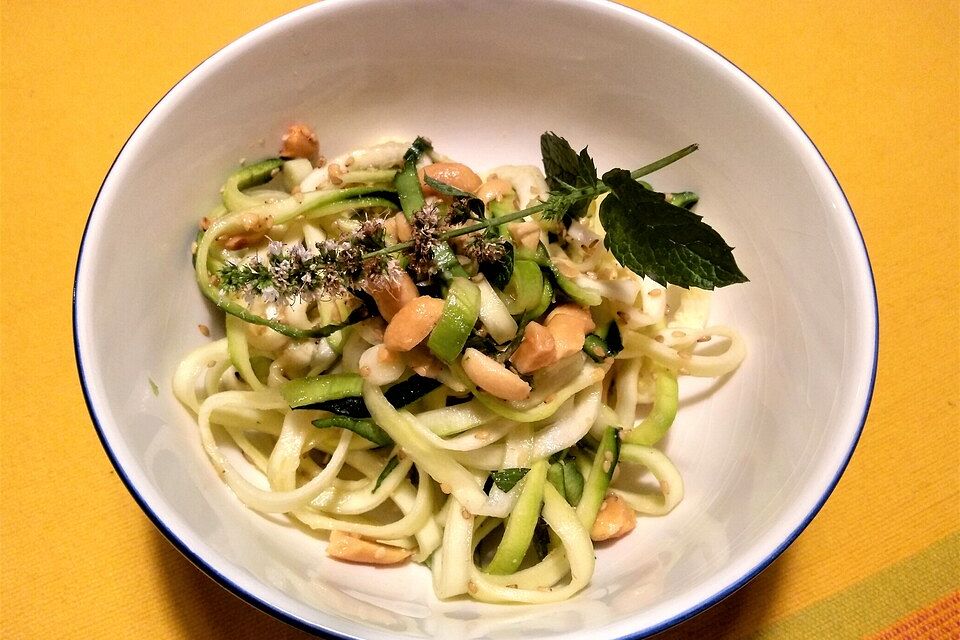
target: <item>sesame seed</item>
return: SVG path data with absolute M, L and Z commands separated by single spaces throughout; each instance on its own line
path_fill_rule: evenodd
M 505 587 L 512 589 L 519 589 L 518 584 L 509 584 Z
M 471 518 L 471 514 L 470 513 L 466 508 L 462 508 L 461 511 L 461 515 L 465 520 L 469 520 Z
M 474 581 L 470 580 L 472 581 L 468 581 L 467 588 L 468 592 L 471 594 L 475 594 L 478 592 L 478 588 Z
M 711 340 L 711 336 L 707 335 L 699 338 L 698 338 L 697 342 L 704 343 L 704 342 L 708 342 Z
M 212 368 L 216 366 L 216 364 L 217 364 L 215 360 L 210 360 L 212 361 L 208 361 L 206 365 L 208 368 Z
M 441 483 L 440 486 L 441 491 L 445 494 L 450 494 L 451 490 L 451 487 L 446 483 Z
M 657 289 L 650 291 L 648 295 L 653 298 L 658 297 L 662 294 L 662 290 L 658 289 Z
M 354 163 L 355 159 L 352 155 L 346 158 L 343 163 L 344 166 L 347 167 L 351 166 Z
M 663 336 L 662 335 L 658 335 L 654 338 L 656 342 L 663 343 L 665 340 Z
M 198 329 L 201 334 L 206 337 L 210 337 L 210 330 L 208 326 L 204 324 L 198 324 Z
M 677 330 L 676 330 L 671 333 L 672 337 L 677 338 L 681 338 L 685 336 L 685 332 Z

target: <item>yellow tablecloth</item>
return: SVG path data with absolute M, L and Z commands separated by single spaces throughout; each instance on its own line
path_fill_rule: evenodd
M 784 555 L 747 587 L 706 613 L 664 635 L 669 638 L 712 637 L 960 637 L 957 603 L 960 514 L 958 440 L 960 297 L 958 293 L 958 91 L 958 1 L 853 0 L 849 2 L 640 0 L 629 3 L 699 38 L 752 75 L 790 111 L 818 145 L 846 190 L 866 239 L 878 282 L 881 317 L 880 372 L 865 433 L 845 476 L 819 516 Z M 304 636 L 236 599 L 194 568 L 156 532 L 117 478 L 99 444 L 85 409 L 73 362 L 70 299 L 76 253 L 88 210 L 104 175 L 129 132 L 172 84 L 208 55 L 246 31 L 303 3 L 296 0 L 116 2 L 17 1 L 2 4 L 2 244 L 0 273 L 2 508 L 0 634 L 6 638 L 295 638 Z

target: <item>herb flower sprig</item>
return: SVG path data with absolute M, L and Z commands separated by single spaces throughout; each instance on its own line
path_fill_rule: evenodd
M 269 242 L 265 261 L 258 257 L 242 262 L 228 261 L 219 270 L 217 276 L 219 288 L 223 293 L 242 296 L 250 303 L 259 298 L 269 303 L 280 304 L 292 304 L 297 301 L 309 302 L 315 299 L 328 299 L 342 296 L 367 284 L 375 284 L 386 279 L 395 279 L 402 270 L 396 258 L 384 254 L 366 259 L 363 254 L 385 247 L 386 241 L 383 220 L 376 219 L 363 222 L 351 239 L 329 240 L 316 243 L 312 251 L 302 244 L 286 244 L 276 241 Z
M 277 303 L 330 298 L 365 289 L 379 281 L 398 277 L 402 269 L 394 254 L 408 253 L 410 270 L 421 280 L 437 273 L 433 250 L 439 245 L 457 237 L 475 234 L 471 240 L 463 244 L 463 253 L 474 260 L 494 260 L 506 250 L 506 241 L 491 232 L 495 227 L 536 214 L 547 221 L 581 216 L 587 203 L 601 195 L 613 191 L 600 217 L 613 233 L 608 232 L 605 242 L 619 262 L 641 276 L 648 275 L 659 282 L 708 288 L 746 281 L 719 235 L 691 212 L 664 202 L 662 194 L 646 193 L 635 181 L 694 152 L 698 145 L 691 145 L 633 171 L 612 170 L 600 178 L 585 148 L 578 155 L 563 138 L 547 132 L 540 140 L 548 183 L 552 189 L 547 200 L 525 209 L 486 220 L 467 215 L 470 224 L 450 225 L 450 215 L 442 215 L 436 205 L 428 204 L 414 212 L 411 220 L 412 240 L 386 245 L 382 220 L 366 220 L 352 237 L 317 244 L 313 252 L 302 245 L 287 246 L 271 242 L 267 261 L 227 262 L 218 273 L 219 287 L 224 293 L 239 294 L 250 300 L 258 297 Z M 689 252 L 691 260 L 675 268 L 660 259 L 660 249 L 671 254 Z M 701 246 L 684 246 L 682 237 L 671 238 L 671 228 L 681 228 L 687 237 L 695 237 Z M 637 242 L 644 242 L 655 250 L 651 254 L 635 251 Z M 674 223 L 658 227 L 657 220 L 673 216 Z M 707 246 L 707 255 L 697 254 Z

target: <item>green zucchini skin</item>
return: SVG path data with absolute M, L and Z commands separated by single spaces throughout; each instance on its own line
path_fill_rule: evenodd
M 384 392 L 385 397 L 394 407 L 401 408 L 408 405 L 441 386 L 439 381 L 414 374 L 408 378 L 392 386 Z M 305 404 L 291 408 L 305 410 L 324 410 L 338 415 L 356 419 L 370 418 L 370 414 L 361 396 L 357 394 Z
M 477 285 L 462 277 L 456 277 L 450 283 L 440 320 L 429 336 L 427 344 L 430 351 L 442 361 L 448 363 L 453 362 L 460 355 L 478 320 L 480 309 L 480 291 Z
M 664 437 L 672 425 L 678 412 L 679 392 L 677 376 L 676 372 L 657 366 L 654 371 L 655 390 L 653 405 L 648 415 L 634 428 L 628 432 L 624 438 L 624 442 L 652 447 Z
M 561 459 L 552 464 L 548 470 L 547 479 L 567 501 L 570 505 L 576 507 L 581 499 L 584 490 L 585 482 L 583 477 L 573 460 L 569 459 Z
M 507 519 L 502 539 L 493 558 L 484 570 L 491 575 L 508 575 L 517 571 L 533 539 L 536 526 L 540 516 L 548 464 L 546 460 L 540 460 L 534 464 L 526 475 L 520 495 L 514 508 Z
M 605 327 L 599 328 L 595 333 L 587 335 L 585 339 L 583 350 L 588 356 L 596 362 L 601 362 L 607 358 L 615 356 L 621 351 L 623 347 L 619 327 L 615 322 L 611 321 Z
M 543 275 L 540 267 L 535 261 L 524 259 L 516 259 L 513 264 L 510 280 L 502 290 L 512 299 L 507 309 L 514 315 L 521 314 L 535 308 L 540 304 L 543 287 Z
M 279 158 L 269 158 L 241 168 L 229 176 L 223 188 L 222 195 L 222 202 L 229 211 L 234 211 L 262 203 L 256 199 L 242 193 L 243 189 L 261 185 L 270 181 L 283 164 L 283 160 Z
M 394 443 L 388 434 L 371 420 L 367 419 L 357 419 L 344 416 L 331 416 L 333 417 L 323 418 L 312 421 L 313 426 L 320 428 L 338 428 L 350 430 L 357 435 L 379 446 L 388 446 Z
M 361 395 L 362 391 L 362 379 L 358 374 L 344 373 L 342 374 L 328 374 L 314 377 L 294 379 L 284 383 L 280 388 L 281 395 L 293 409 L 310 407 L 320 403 Z
M 428 152 L 432 147 L 430 142 L 424 138 L 418 137 L 404 155 L 404 167 L 395 175 L 394 184 L 402 210 L 408 221 L 412 222 L 415 214 L 426 205 L 416 168 L 416 164 L 422 154 Z M 438 244 L 433 253 L 433 257 L 445 281 L 457 277 L 464 277 L 468 275 L 460 264 L 448 243 L 444 242 Z
M 576 509 L 581 522 L 587 530 L 591 529 L 596 518 L 620 458 L 620 452 L 621 442 L 619 429 L 609 425 L 604 432 L 597 449 L 590 472 L 585 482 L 582 495 Z

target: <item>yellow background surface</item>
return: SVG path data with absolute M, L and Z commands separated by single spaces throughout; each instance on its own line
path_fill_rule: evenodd
M 0 314 L 0 439 L 2 483 L 0 635 L 7 638 L 292 638 L 304 636 L 237 600 L 193 567 L 157 533 L 119 481 L 100 446 L 84 406 L 73 360 L 70 298 L 76 255 L 85 220 L 101 180 L 126 137 L 164 92 L 200 61 L 244 32 L 303 3 L 294 1 L 17 2 L 2 3 L 2 70 Z M 788 617 L 912 555 L 959 528 L 958 437 L 960 297 L 958 293 L 958 119 L 958 3 L 892 0 L 851 2 L 640 0 L 631 4 L 697 37 L 746 70 L 784 105 L 818 145 L 846 191 L 865 237 L 877 278 L 881 319 L 880 367 L 874 401 L 863 438 L 845 476 L 819 516 L 781 558 L 739 593 L 667 636 L 738 637 Z

